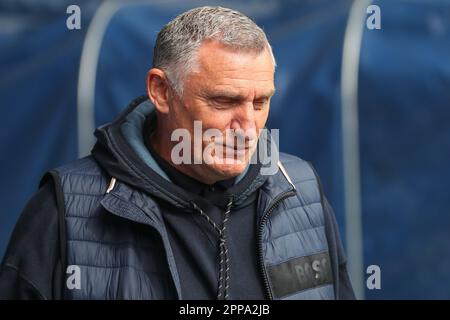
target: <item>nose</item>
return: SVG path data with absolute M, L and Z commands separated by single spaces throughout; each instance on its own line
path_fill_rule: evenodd
M 239 107 L 235 109 L 235 113 L 233 119 L 231 123 L 231 129 L 235 130 L 254 131 L 256 130 L 256 123 L 255 112 L 252 101 L 247 103 L 244 103 Z

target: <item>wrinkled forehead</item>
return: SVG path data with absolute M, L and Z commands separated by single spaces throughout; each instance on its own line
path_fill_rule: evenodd
M 241 71 L 249 71 L 268 72 L 272 74 L 272 78 L 275 69 L 274 62 L 268 49 L 259 50 L 257 51 L 249 49 L 238 49 L 227 46 L 217 41 L 204 41 L 197 51 L 196 58 L 196 66 L 198 71 L 208 72 L 209 71 L 213 72 L 230 71 L 237 69 Z

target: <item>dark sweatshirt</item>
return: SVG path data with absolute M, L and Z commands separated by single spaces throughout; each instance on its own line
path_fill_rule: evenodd
M 184 299 L 213 299 L 217 296 L 218 272 L 217 253 L 219 249 L 217 232 L 213 228 L 203 217 L 198 214 L 188 215 L 167 210 L 164 218 L 170 241 L 173 250 L 178 271 L 181 281 L 181 288 Z M 264 299 L 264 288 L 257 265 L 256 252 L 256 192 L 243 205 L 232 209 L 228 224 L 228 248 L 230 255 L 230 299 Z M 196 201 L 203 210 L 217 225 L 221 225 L 223 218 L 223 214 L 227 199 L 224 199 L 224 192 L 234 186 L 235 178 L 222 181 L 209 185 L 200 182 L 182 173 L 158 155 L 146 138 L 146 146 L 158 164 L 175 184 L 199 196 Z M 252 164 L 247 174 L 252 174 L 260 169 L 260 165 Z M 239 187 L 246 187 L 251 181 L 243 181 Z M 149 131 L 144 129 L 144 137 L 150 137 Z M 150 128 L 147 121 L 146 129 Z

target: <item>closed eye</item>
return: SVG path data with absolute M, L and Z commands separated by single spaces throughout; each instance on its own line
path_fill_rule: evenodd
M 266 98 L 266 99 L 255 100 L 253 104 L 255 109 L 259 110 L 264 108 L 267 104 L 269 100 L 269 99 Z
M 226 107 L 232 107 L 238 105 L 241 103 L 241 99 L 232 97 L 218 96 L 219 97 L 214 97 L 210 99 L 210 100 L 214 106 L 219 107 L 225 108 Z

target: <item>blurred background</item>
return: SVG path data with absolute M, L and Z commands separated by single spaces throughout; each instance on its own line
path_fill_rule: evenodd
M 352 279 L 359 297 L 367 299 L 450 299 L 450 0 L 369 0 L 161 1 L 128 1 L 2 0 L 0 4 L 0 105 L 1 109 L 0 144 L 0 257 L 4 253 L 13 228 L 28 199 L 37 189 L 40 178 L 46 170 L 64 164 L 88 153 L 93 142 L 94 127 L 110 121 L 134 98 L 145 93 L 145 75 L 151 65 L 153 44 L 161 27 L 178 14 L 190 8 L 205 5 L 221 5 L 242 11 L 254 19 L 266 32 L 274 50 L 278 65 L 276 75 L 277 94 L 273 99 L 268 128 L 280 128 L 280 149 L 311 161 L 319 173 L 326 193 L 335 210 L 347 252 Z M 366 267 L 377 264 L 381 271 L 381 289 L 368 290 Z M 74 4 L 80 8 L 81 29 L 68 30 L 66 23 L 68 18 L 67 7 Z M 379 6 L 380 29 L 370 27 L 376 25 L 375 11 L 366 9 L 371 5 Z

